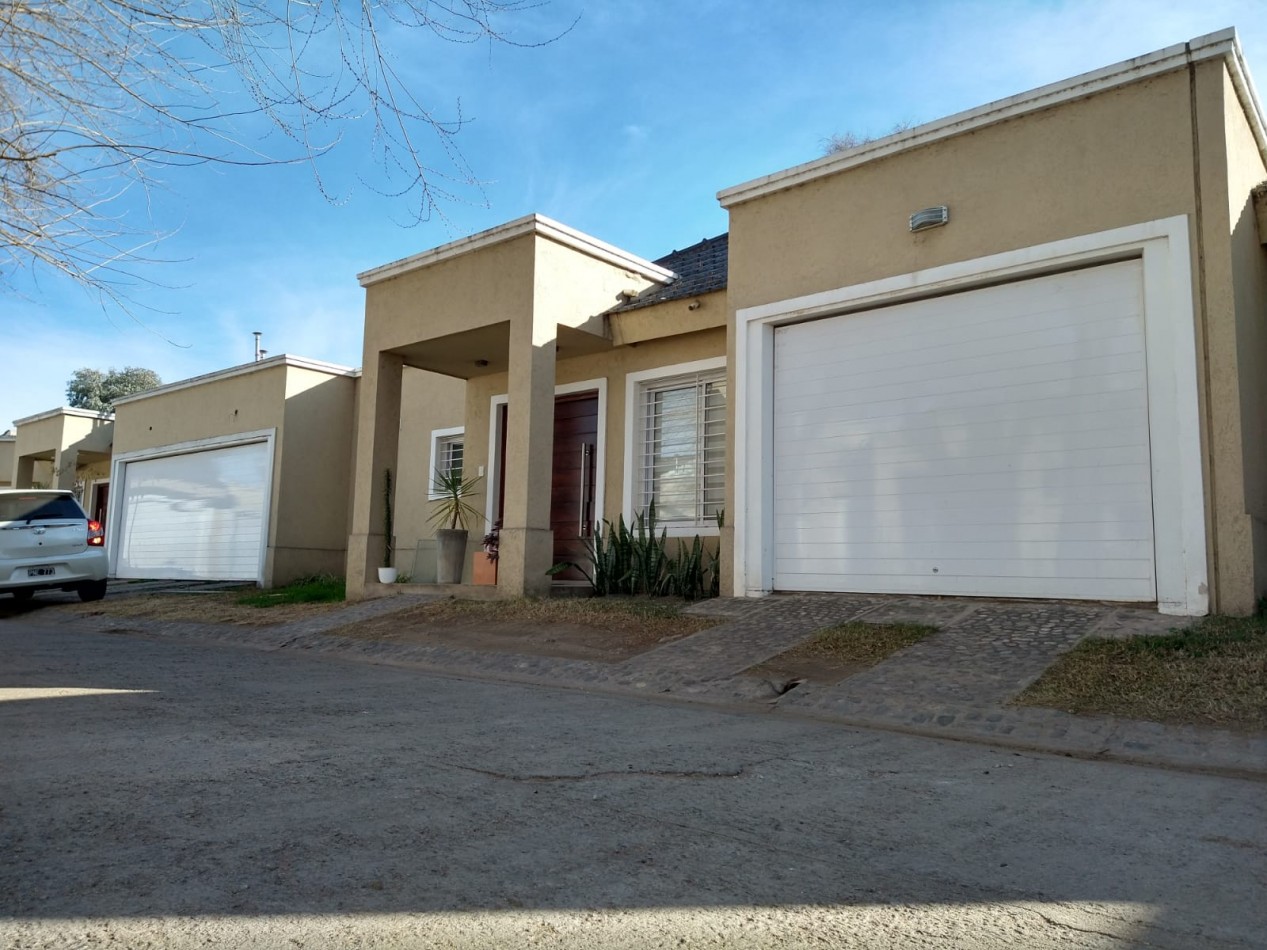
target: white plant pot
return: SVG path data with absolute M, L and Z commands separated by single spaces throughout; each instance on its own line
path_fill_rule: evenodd
M 377 570 L 379 583 L 384 584 L 394 584 L 397 579 L 397 569 L 394 567 L 379 567 Z

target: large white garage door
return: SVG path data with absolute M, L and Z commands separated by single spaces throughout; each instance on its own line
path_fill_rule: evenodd
M 776 331 L 774 401 L 775 589 L 1078 598 L 1148 601 L 1156 599 L 1141 269 L 1140 262 L 1125 262 L 785 327 Z
M 256 580 L 260 574 L 267 498 L 270 484 L 268 443 L 261 442 L 125 463 L 122 496 L 116 520 L 118 535 L 113 573 L 120 577 L 233 580 Z

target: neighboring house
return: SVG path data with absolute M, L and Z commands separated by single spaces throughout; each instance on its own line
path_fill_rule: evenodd
M 12 485 L 16 436 L 13 430 L 8 430 L 0 434 L 0 488 L 6 488 Z
M 629 517 L 655 500 L 673 535 L 720 535 L 727 594 L 807 590 L 1152 601 L 1172 614 L 1249 613 L 1267 588 L 1267 236 L 1256 229 L 1251 190 L 1267 178 L 1265 124 L 1233 32 L 1224 31 L 903 132 L 720 192 L 730 232 L 653 263 L 536 215 L 361 274 L 366 293 L 364 370 L 359 397 L 347 571 L 350 596 L 362 596 L 382 553 L 382 470 L 401 463 L 408 377 L 416 369 L 465 381 L 462 469 L 484 475 L 478 507 L 503 525 L 498 585 L 509 594 L 546 592 L 548 569 L 604 518 Z
M 172 383 L 115 401 L 115 436 L 107 545 L 115 577 L 244 580 L 271 587 L 310 574 L 343 572 L 356 380 L 354 369 L 283 355 Z
M 44 487 L 73 490 L 90 517 L 103 521 L 108 501 L 109 472 L 114 426 L 113 416 L 89 410 L 62 407 L 16 420 L 10 451 L 0 450 L 0 463 L 7 456 L 6 477 L 14 488 Z

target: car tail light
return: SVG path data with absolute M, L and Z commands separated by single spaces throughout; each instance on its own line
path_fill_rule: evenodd
M 104 546 L 104 527 L 101 523 L 91 519 L 88 523 L 88 539 L 87 544 L 90 546 Z

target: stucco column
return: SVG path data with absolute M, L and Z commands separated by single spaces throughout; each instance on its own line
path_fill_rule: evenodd
M 529 596 L 548 596 L 551 581 L 546 572 L 553 563 L 553 535 L 550 527 L 556 348 L 556 323 L 549 321 L 511 321 L 509 348 L 504 517 L 500 538 L 498 584 L 507 594 Z
M 78 452 L 73 449 L 59 449 L 54 453 L 53 468 L 53 488 L 73 491 L 76 481 L 76 472 Z
M 388 353 L 366 354 L 357 397 L 356 444 L 354 458 L 350 532 L 348 541 L 346 579 L 348 600 L 358 600 L 364 598 L 366 581 L 377 583 L 376 570 L 382 563 L 385 542 L 384 515 L 384 470 L 396 466 L 399 437 L 403 357 Z
M 21 456 L 15 460 L 12 482 L 14 488 L 27 489 L 33 487 L 35 460 L 29 457 Z

